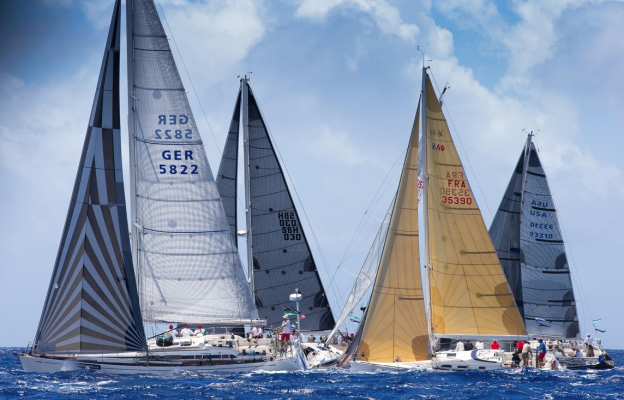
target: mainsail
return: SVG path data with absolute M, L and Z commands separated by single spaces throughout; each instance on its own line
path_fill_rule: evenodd
M 508 336 L 526 335 L 525 328 L 474 197 L 439 103 L 425 68 L 423 72 L 423 87 L 425 102 L 423 120 L 423 146 L 425 150 L 425 224 L 427 228 L 427 262 L 430 293 L 431 329 L 434 336 Z
M 238 164 L 238 146 L 239 140 L 240 118 L 241 91 L 239 90 L 230 126 L 216 180 L 217 187 L 223 201 L 223 206 L 227 217 L 234 243 L 238 248 L 237 233 L 237 186 Z
M 419 111 L 417 111 L 398 188 L 382 255 L 367 312 L 367 316 L 362 329 L 362 335 L 358 350 L 358 359 L 374 362 L 410 362 L 430 359 L 427 326 L 425 315 L 424 298 L 420 271 L 418 221 L 418 147 Z
M 68 213 L 52 277 L 36 335 L 35 353 L 67 353 L 133 351 L 146 350 L 146 343 L 139 305 L 131 254 L 122 171 L 119 96 L 120 31 L 121 19 L 120 0 L 116 0 L 92 110 Z
M 241 79 L 242 97 L 242 122 L 245 139 L 246 162 L 248 225 L 248 241 L 253 258 L 250 263 L 256 304 L 260 318 L 266 319 L 269 326 L 275 326 L 281 324 L 283 313 L 282 306 L 288 302 L 289 296 L 297 287 L 303 296 L 300 306 L 305 318 L 301 320 L 301 330 L 326 330 L 334 328 L 334 319 L 313 257 L 278 160 L 266 126 L 253 93 L 247 79 Z
M 530 134 L 492 224 L 490 228 L 490 233 L 505 273 L 515 297 L 518 308 L 525 322 L 529 335 L 562 338 L 572 338 L 580 336 L 576 306 L 565 249 L 555 207 L 545 173 Z M 540 322 L 536 319 L 546 320 Z
M 232 240 L 230 227 L 203 147 L 203 143 L 195 122 L 164 30 L 152 0 L 127 0 L 129 115 L 133 216 L 133 255 L 136 261 L 141 305 L 144 319 L 150 321 L 171 321 L 223 323 L 238 323 L 253 318 L 255 310 L 236 246 Z

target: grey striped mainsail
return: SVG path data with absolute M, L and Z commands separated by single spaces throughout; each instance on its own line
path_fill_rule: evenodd
M 232 240 L 227 218 L 203 147 L 203 143 L 195 122 L 164 30 L 152 0 L 127 0 L 128 38 L 128 67 L 131 169 L 133 212 L 133 248 L 136 261 L 142 313 L 145 320 L 199 323 L 236 323 L 253 318 L 255 310 L 237 249 Z
M 240 121 L 240 113 L 241 91 L 239 90 L 232 118 L 216 180 L 217 187 L 223 201 L 223 205 L 228 221 L 235 245 L 238 247 L 237 234 L 237 185 L 238 163 L 238 152 Z
M 120 28 L 121 20 L 120 0 L 116 0 L 115 6 L 88 128 L 67 217 L 53 273 L 36 336 L 35 353 L 60 353 L 109 352 L 130 350 L 137 351 L 146 349 L 146 345 L 131 255 L 122 172 L 119 97 Z
M 243 80 L 243 99 L 247 104 L 243 104 L 243 124 L 247 123 L 249 162 L 249 208 L 251 212 L 251 230 L 253 249 L 253 283 L 256 303 L 260 318 L 266 318 L 269 326 L 280 325 L 283 314 L 282 306 L 290 306 L 289 295 L 297 287 L 304 296 L 299 305 L 306 318 L 301 321 L 301 330 L 322 330 L 333 329 L 335 322 L 320 277 L 281 168 L 255 97 L 247 80 Z
M 490 233 L 524 321 L 529 335 L 565 338 L 574 338 L 580 336 L 575 298 L 563 240 L 555 207 L 546 176 L 530 134 L 527 142 L 490 229 Z

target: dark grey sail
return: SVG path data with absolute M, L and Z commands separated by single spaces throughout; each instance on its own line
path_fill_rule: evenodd
M 115 6 L 88 128 L 67 217 L 53 273 L 36 336 L 35 353 L 69 353 L 133 351 L 146 350 L 146 343 L 140 310 L 131 254 L 122 171 L 119 98 L 120 26 L 120 0 L 116 0 Z
M 247 80 L 243 80 L 243 129 L 247 129 L 249 166 L 249 207 L 251 211 L 251 237 L 253 260 L 253 284 L 256 304 L 260 318 L 266 318 L 270 327 L 281 324 L 283 313 L 282 306 L 290 306 L 289 296 L 297 287 L 304 297 L 299 307 L 306 318 L 301 321 L 301 331 L 333 329 L 335 322 L 315 263 L 302 227 L 284 176 L 255 97 Z
M 530 134 L 527 143 L 490 229 L 490 233 L 527 329 L 528 335 L 564 338 L 574 338 L 580 336 L 575 297 L 573 291 L 570 272 L 556 210 L 544 170 Z
M 235 245 L 238 247 L 237 234 L 237 209 L 236 205 L 237 193 L 238 153 L 240 118 L 240 112 L 241 92 L 239 91 L 234 110 L 221 161 L 216 179 L 216 183 L 223 202 L 223 207 L 226 214 Z

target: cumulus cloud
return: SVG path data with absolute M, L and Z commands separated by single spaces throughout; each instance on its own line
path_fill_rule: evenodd
M 378 28 L 385 34 L 393 35 L 413 44 L 420 31 L 419 27 L 414 24 L 404 22 L 401 17 L 399 9 L 389 4 L 384 0 L 304 0 L 294 14 L 297 17 L 321 20 L 327 17 L 327 15 L 335 9 L 341 6 L 354 9 L 371 15 L 374 19 Z

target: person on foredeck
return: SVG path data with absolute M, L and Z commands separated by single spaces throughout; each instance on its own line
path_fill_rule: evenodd
M 285 339 L 286 341 L 290 340 L 291 327 L 290 322 L 287 315 L 284 315 L 282 324 L 279 329 L 278 327 L 278 331 L 281 335 L 280 336 L 280 347 L 283 347 Z
M 456 339 L 456 346 L 455 351 L 457 352 L 464 351 L 465 349 L 464 343 L 459 339 L 460 338 Z

